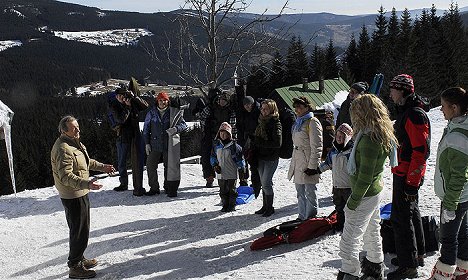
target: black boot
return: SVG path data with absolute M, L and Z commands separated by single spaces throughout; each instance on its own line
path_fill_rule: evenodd
M 384 278 L 384 267 L 382 262 L 380 263 L 374 263 L 370 261 L 365 257 L 364 258 L 361 264 L 361 271 L 363 274 L 360 278 L 360 279 L 365 280 L 369 279 L 376 280 L 383 280 Z
M 275 211 L 274 212 L 273 201 L 274 195 L 265 195 L 266 205 L 266 209 L 264 213 L 263 212 L 263 217 L 268 217 L 272 215 Z
M 266 197 L 264 193 L 262 193 L 263 200 L 263 204 L 262 208 L 256 211 L 255 214 L 264 214 L 266 210 Z

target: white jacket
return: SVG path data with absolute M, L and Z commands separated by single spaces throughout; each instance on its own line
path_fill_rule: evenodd
M 313 169 L 317 169 L 320 163 L 323 146 L 322 127 L 318 119 L 313 116 L 311 119 L 304 121 L 299 131 L 292 131 L 293 148 L 294 147 L 288 174 L 288 178 L 290 181 L 294 175 L 294 179 L 293 182 L 297 184 L 315 184 L 319 183 L 320 175 L 307 176 L 304 172 L 307 168 Z

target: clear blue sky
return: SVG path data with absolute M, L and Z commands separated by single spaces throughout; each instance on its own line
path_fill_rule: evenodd
M 388 12 L 394 7 L 398 10 L 403 10 L 404 8 L 413 9 L 430 8 L 433 3 L 438 10 L 447 10 L 450 4 L 451 0 L 400 0 L 396 1 L 382 0 L 378 1 L 374 0 L 360 0 L 356 1 L 342 0 L 290 0 L 289 3 L 287 13 L 307 13 L 328 12 L 336 14 L 352 15 L 363 14 L 376 14 L 381 4 Z M 182 0 L 83 0 L 60 0 L 63 2 L 75 3 L 87 6 L 96 7 L 106 10 L 113 10 L 143 12 L 147 13 L 176 10 L 185 2 Z M 257 13 L 261 13 L 266 9 L 268 9 L 267 15 L 277 13 L 285 0 L 252 0 L 251 8 L 247 12 Z M 468 0 L 459 0 L 454 2 L 458 3 L 460 8 L 468 6 Z

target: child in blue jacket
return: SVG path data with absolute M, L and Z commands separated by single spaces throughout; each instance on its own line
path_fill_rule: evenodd
M 227 122 L 223 122 L 220 127 L 214 141 L 210 162 L 215 172 L 216 172 L 220 189 L 220 195 L 222 202 L 222 212 L 228 212 L 235 211 L 235 208 L 237 196 L 236 185 L 239 173 L 240 180 L 243 180 L 246 165 L 244 160 L 241 146 L 237 144 L 235 140 L 232 139 L 232 127 Z

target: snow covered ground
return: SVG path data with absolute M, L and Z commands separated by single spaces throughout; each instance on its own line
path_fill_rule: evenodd
M 86 252 L 86 257 L 96 257 L 99 261 L 97 278 L 102 279 L 335 279 L 340 263 L 338 253 L 339 235 L 330 233 L 317 239 L 297 244 L 283 244 L 264 251 L 251 251 L 249 247 L 252 242 L 261 236 L 264 230 L 279 223 L 296 218 L 296 193 L 293 183 L 285 179 L 290 160 L 281 160 L 274 178 L 275 202 L 276 213 L 268 219 L 252 213 L 262 205 L 261 200 L 255 200 L 249 204 L 237 207 L 237 211 L 230 213 L 220 213 L 218 188 L 205 188 L 200 165 L 182 165 L 182 184 L 177 198 L 171 199 L 163 195 L 148 197 L 133 197 L 131 190 L 120 194 L 111 189 L 119 184 L 116 176 L 99 180 L 105 185 L 102 190 L 90 194 L 91 207 L 91 224 L 90 243 Z M 64 279 L 68 277 L 68 269 L 66 265 L 68 250 L 68 231 L 62 206 L 55 187 L 49 187 L 0 197 L 0 279 Z M 437 215 L 440 203 L 433 191 L 433 179 L 436 149 L 446 122 L 437 107 L 429 113 L 432 125 L 431 155 L 428 161 L 427 179 L 420 192 L 420 206 L 423 215 Z M 328 215 L 333 209 L 331 194 L 331 173 L 324 173 L 318 191 L 320 206 L 319 215 Z M 420 279 L 427 279 L 438 255 L 432 254 L 426 258 L 426 266 L 420 269 Z M 385 204 L 391 200 L 391 175 L 388 167 L 385 174 Z M 385 262 L 388 267 L 385 273 L 394 268 L 390 263 L 391 254 L 385 254 Z M 145 173 L 144 186 L 148 187 Z

